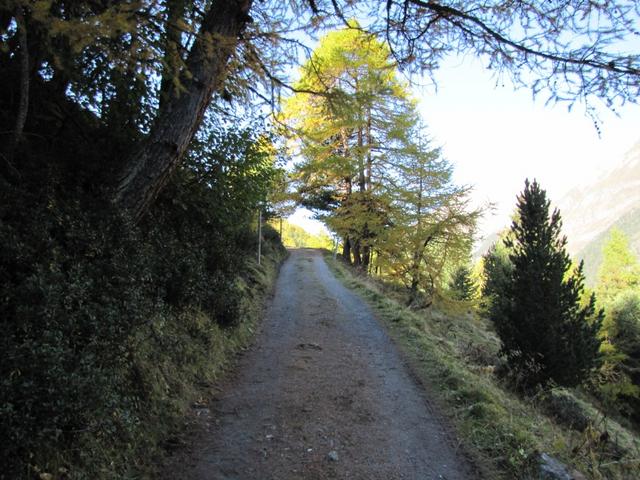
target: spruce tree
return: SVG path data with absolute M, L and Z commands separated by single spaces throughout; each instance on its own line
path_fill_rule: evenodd
M 558 209 L 549 214 L 550 202 L 536 181 L 530 184 L 527 179 L 524 191 L 518 196 L 516 217 L 511 227 L 511 232 L 505 243 L 510 250 L 509 256 L 513 269 L 504 283 L 501 291 L 497 292 L 490 308 L 490 315 L 502 343 L 502 353 L 517 374 L 522 387 L 528 387 L 545 384 L 552 381 L 559 385 L 572 386 L 580 383 L 597 363 L 600 341 L 597 336 L 604 313 L 595 311 L 595 295 L 591 296 L 585 306 L 580 303 L 584 282 L 582 263 L 570 274 L 571 261 L 566 251 L 566 237 L 561 236 L 561 219 Z
M 449 284 L 449 288 L 454 299 L 462 301 L 469 301 L 473 299 L 477 292 L 477 287 L 472 278 L 470 270 L 467 266 L 461 264 L 454 272 Z

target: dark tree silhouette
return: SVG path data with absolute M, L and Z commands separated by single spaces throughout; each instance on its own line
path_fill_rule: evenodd
M 571 386 L 580 383 L 597 363 L 600 341 L 597 334 L 603 319 L 603 311 L 595 312 L 595 297 L 593 293 L 586 305 L 581 305 L 584 277 L 581 264 L 566 278 L 571 266 L 571 261 L 565 249 L 566 237 L 561 236 L 561 219 L 558 211 L 549 214 L 549 201 L 537 182 L 530 183 L 526 181 L 524 190 L 518 197 L 516 217 L 511 227 L 511 233 L 505 242 L 510 251 L 509 257 L 513 267 L 506 278 L 497 284 L 502 289 L 495 292 L 490 308 L 490 315 L 502 343 L 501 352 L 518 374 L 524 388 L 552 381 L 560 385 Z

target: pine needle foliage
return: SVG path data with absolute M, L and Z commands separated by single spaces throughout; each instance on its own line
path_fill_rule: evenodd
M 470 301 L 477 295 L 477 287 L 472 277 L 470 269 L 465 265 L 460 265 L 454 272 L 449 284 L 450 292 L 455 300 L 464 301 Z
M 516 218 L 512 224 L 510 234 L 505 241 L 513 268 L 495 295 L 489 309 L 491 318 L 502 343 L 501 353 L 507 360 L 519 387 L 527 388 L 552 382 L 565 386 L 579 385 L 598 362 L 598 351 L 600 344 L 597 334 L 603 319 L 603 311 L 596 312 L 593 293 L 586 304 L 580 304 L 585 282 L 581 264 L 570 273 L 571 261 L 566 250 L 566 237 L 561 236 L 562 219 L 558 210 L 549 213 L 550 204 L 545 192 L 535 180 L 531 184 L 527 179 L 524 191 L 518 196 Z

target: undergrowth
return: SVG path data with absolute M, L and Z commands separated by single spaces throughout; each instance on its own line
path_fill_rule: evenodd
M 257 250 L 255 226 L 250 223 L 250 213 L 227 226 L 217 223 L 211 209 L 171 207 L 170 199 L 181 199 L 179 194 L 161 200 L 145 224 L 133 225 L 104 207 L 92 209 L 52 194 L 46 202 L 20 192 L 12 199 L 7 188 L 0 203 L 0 238 L 3 248 L 0 257 L 0 353 L 0 436 L 3 444 L 0 454 L 0 479 L 125 479 L 151 475 L 152 459 L 164 440 L 180 427 L 187 409 L 217 377 L 231 357 L 249 341 L 265 296 L 286 253 L 274 229 L 264 229 L 263 260 L 261 267 L 254 261 Z
M 371 305 L 411 364 L 418 377 L 435 392 L 438 402 L 451 419 L 466 450 L 478 458 L 490 478 L 538 478 L 540 455 L 545 453 L 559 459 L 569 467 L 591 479 L 637 479 L 640 466 L 640 439 L 580 397 L 580 392 L 563 390 L 542 391 L 531 397 L 523 397 L 513 391 L 496 376 L 495 369 L 502 364 L 498 356 L 499 342 L 488 321 L 478 316 L 466 303 L 450 304 L 443 308 L 433 306 L 424 310 L 412 310 L 405 307 L 406 299 L 398 289 L 357 273 L 341 262 L 327 255 L 327 261 L 340 279 L 349 287 L 355 290 Z M 550 414 L 549 398 L 562 395 L 588 419 L 579 429 L 560 418 Z

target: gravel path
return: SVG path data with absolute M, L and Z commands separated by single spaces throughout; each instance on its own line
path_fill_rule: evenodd
M 294 250 L 282 267 L 273 300 L 255 346 L 240 360 L 236 375 L 210 405 L 210 413 L 198 438 L 187 450 L 176 454 L 166 468 L 163 478 L 232 480 L 399 479 L 474 479 L 479 477 L 451 441 L 440 416 L 434 413 L 421 388 L 414 382 L 391 341 L 362 300 L 345 288 L 329 271 L 321 255 L 314 250 Z

